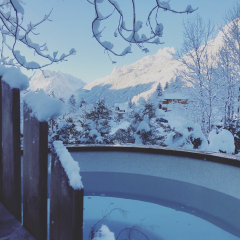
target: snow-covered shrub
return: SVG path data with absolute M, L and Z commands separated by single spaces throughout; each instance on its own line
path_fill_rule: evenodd
M 140 137 L 142 144 L 147 145 L 152 145 L 154 141 L 154 135 L 153 137 L 151 129 L 149 125 L 145 120 L 144 122 L 144 120 L 140 122 L 138 127 L 136 131 L 136 132 Z
M 148 117 L 149 121 L 156 116 L 156 110 L 154 104 L 147 102 L 146 102 L 144 106 L 144 108 L 142 112 L 142 116 L 144 117 Z
M 181 125 L 176 126 L 167 136 L 164 142 L 166 146 L 175 147 L 179 147 L 189 149 L 201 149 L 203 150 L 208 148 L 207 141 L 206 137 L 204 135 L 201 130 L 201 128 L 197 123 L 193 124 L 193 123 L 188 122 Z
M 64 144 L 78 143 L 79 141 L 79 137 L 81 134 L 81 132 L 77 131 L 76 126 L 74 123 L 68 122 L 61 122 L 60 124 L 59 122 L 56 139 L 59 140 L 63 141 Z
M 113 136 L 113 141 L 115 144 L 119 144 L 134 143 L 135 141 L 134 137 L 133 136 L 133 132 L 131 128 L 131 127 L 126 128 L 128 129 L 118 129 Z
M 98 124 L 97 130 L 102 134 L 102 135 L 107 134 L 110 132 L 111 126 L 110 127 L 109 122 L 107 119 L 103 119 L 99 121 Z
M 90 120 L 93 122 L 92 124 L 91 122 L 92 126 L 94 122 L 95 126 L 94 128 L 103 136 L 109 133 L 111 129 L 111 127 L 109 124 L 109 110 L 106 105 L 104 99 L 102 99 L 95 103 L 92 110 L 90 112 L 86 113 L 86 119 L 87 119 L 86 123 L 88 124 L 89 119 Z M 90 128 L 93 129 L 93 126 Z
M 230 154 L 234 154 L 235 151 L 234 138 L 231 132 L 225 129 L 223 129 L 218 133 L 219 132 L 215 129 L 213 129 L 209 134 L 208 141 L 209 139 L 209 149 L 210 151 L 221 152 Z
M 111 144 L 112 142 L 110 135 L 108 134 L 110 130 L 110 127 L 105 119 L 101 120 L 98 121 L 98 127 L 94 121 L 89 119 L 83 125 L 83 130 L 84 128 L 83 134 L 82 134 L 80 139 L 80 143 L 85 144 Z
M 133 120 L 132 118 L 131 124 L 132 128 L 136 131 L 140 122 L 143 121 L 143 117 L 137 112 L 136 111 L 133 115 Z

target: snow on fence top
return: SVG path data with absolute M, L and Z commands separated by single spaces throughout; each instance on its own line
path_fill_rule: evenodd
M 78 164 L 78 162 L 74 161 L 70 154 L 66 148 L 63 144 L 62 141 L 54 141 L 53 143 L 54 149 L 57 154 L 62 165 L 69 179 L 69 183 L 71 187 L 75 190 L 81 190 L 83 187 L 80 174 L 80 168 Z
M 31 115 L 36 117 L 40 122 L 46 121 L 50 119 L 54 119 L 61 115 L 62 113 L 62 102 L 47 95 L 43 90 L 39 90 L 39 92 L 31 92 L 27 94 L 24 98 L 24 102 L 28 105 L 28 108 L 32 110 L 32 111 Z
M 18 88 L 21 90 L 23 90 L 29 87 L 29 81 L 28 77 L 21 72 L 20 69 L 12 67 L 8 68 L 9 67 L 0 66 L 0 76 L 1 76 L 3 81 L 7 83 L 11 88 Z

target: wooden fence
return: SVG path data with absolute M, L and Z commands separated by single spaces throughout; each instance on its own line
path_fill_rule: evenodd
M 74 190 L 69 184 L 69 180 L 67 175 L 61 163 L 57 154 L 53 148 L 52 153 L 51 176 L 51 188 L 50 213 L 50 240 L 80 239 L 83 234 L 82 223 L 83 225 L 83 197 L 84 193 L 83 188 L 80 190 Z
M 47 204 L 48 162 L 48 122 L 39 122 L 36 117 L 32 116 L 31 111 L 25 103 L 24 106 L 24 118 L 23 165 L 23 226 L 38 240 L 47 240 Z M 1 80 L 0 89 L 0 139 L 1 143 L 0 152 L 0 200 L 7 209 L 21 222 L 21 157 L 20 134 L 20 90 L 15 88 L 11 89 L 9 85 Z M 52 163 L 51 190 L 51 218 L 56 224 L 50 224 L 50 240 L 59 239 L 78 240 L 82 240 L 83 212 L 83 189 L 80 191 L 73 190 L 68 183 L 67 176 L 56 155 L 53 153 L 52 161 L 57 161 L 56 168 Z
M 1 110 L 0 123 L 1 153 L 0 160 L 0 174 L 1 178 L 0 183 L 0 200 L 11 213 L 21 222 L 21 160 L 20 137 L 20 90 L 15 88 L 11 89 L 9 85 L 4 82 L 2 82 L 0 89 L 0 106 Z

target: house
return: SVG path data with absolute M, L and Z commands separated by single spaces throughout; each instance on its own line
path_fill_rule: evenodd
M 188 104 L 189 102 L 189 97 L 185 95 L 183 95 L 180 93 L 165 93 L 164 96 L 164 100 L 162 102 L 162 108 L 164 111 L 171 110 L 171 106 L 169 104 L 173 103 L 184 104 Z
M 115 103 L 114 106 L 114 114 L 116 118 L 121 119 L 125 117 L 126 116 L 128 116 L 128 104 L 126 103 Z

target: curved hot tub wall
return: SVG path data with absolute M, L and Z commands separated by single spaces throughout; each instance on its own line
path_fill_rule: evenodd
M 110 146 L 93 146 L 69 147 L 69 150 L 75 160 L 79 161 L 85 191 L 85 195 L 102 195 L 134 199 L 156 203 L 195 215 L 208 221 L 239 237 L 240 237 L 240 158 L 237 156 L 233 156 L 225 154 L 190 150 L 146 147 Z

